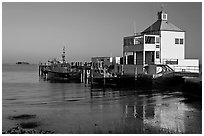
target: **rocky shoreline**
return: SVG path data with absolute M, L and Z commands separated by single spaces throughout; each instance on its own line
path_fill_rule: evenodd
M 2 130 L 2 134 L 53 134 L 54 132 L 55 131 L 45 130 L 31 129 L 25 129 L 19 126 L 21 125 L 17 124 L 17 126 L 13 127 L 10 129 L 6 131 Z
M 31 121 L 30 119 L 35 119 L 36 117 L 36 115 L 28 114 L 22 114 L 20 115 L 8 116 L 8 119 L 11 120 L 19 120 L 20 122 L 16 124 L 17 125 L 13 127 L 6 131 L 4 130 L 2 130 L 2 134 L 53 134 L 54 132 L 55 131 L 45 130 L 41 130 L 36 128 L 39 127 L 41 123 L 35 120 Z

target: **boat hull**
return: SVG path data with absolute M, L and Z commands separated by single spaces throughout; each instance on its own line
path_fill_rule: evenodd
M 81 74 L 80 73 L 66 72 L 61 72 L 47 71 L 47 80 L 63 81 L 80 81 L 81 77 Z

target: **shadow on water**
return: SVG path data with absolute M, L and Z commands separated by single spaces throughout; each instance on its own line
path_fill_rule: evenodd
M 103 102 L 101 107 L 105 108 L 105 104 L 109 104 L 108 100 L 111 100 L 112 104 L 115 100 L 119 101 L 120 105 L 122 109 L 121 121 L 114 125 L 112 130 L 109 131 L 112 133 L 201 133 L 202 128 L 201 127 L 199 119 L 202 104 L 198 102 L 201 100 L 196 99 L 192 96 L 186 97 L 184 88 L 182 83 L 181 85 L 159 86 L 146 87 L 124 88 L 110 87 L 92 86 L 91 91 L 91 99 L 95 100 L 100 98 Z M 109 133 L 102 131 L 104 128 L 100 128 L 103 133 Z M 195 126 L 190 125 L 194 122 Z M 117 111 L 117 107 L 113 108 Z
M 79 79 L 63 80 L 58 80 L 54 79 L 50 80 L 46 79 L 46 77 L 44 76 L 40 76 L 39 79 L 40 82 L 44 82 L 55 83 L 81 83 L 81 80 Z
M 168 95 L 173 94 L 174 97 L 179 97 L 179 98 L 183 97 L 185 100 L 185 102 L 191 102 L 198 101 L 202 101 L 202 82 L 184 82 L 182 79 L 182 82 L 175 83 L 177 82 L 175 81 L 168 82 L 168 84 L 162 84 L 146 82 L 140 83 L 142 82 L 138 82 L 133 85 L 134 84 L 127 84 L 126 86 L 122 85 L 119 86 L 115 85 L 107 85 L 97 84 L 91 85 L 91 95 L 92 97 L 94 93 L 101 92 L 104 94 L 108 91 L 119 91 L 121 95 L 139 95 L 143 94 L 149 96 L 156 94 L 154 93 L 159 93 L 162 95 Z
M 80 80 L 48 80 L 48 82 L 53 83 L 81 83 Z

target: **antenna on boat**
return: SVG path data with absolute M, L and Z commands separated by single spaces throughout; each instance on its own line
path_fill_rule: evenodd
M 62 59 L 63 63 L 65 63 L 65 45 L 63 48 Z

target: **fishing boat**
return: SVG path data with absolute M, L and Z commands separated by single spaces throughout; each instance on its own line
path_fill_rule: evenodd
M 59 61 L 55 59 L 47 61 L 49 62 L 49 66 L 46 70 L 46 73 L 47 77 L 46 75 L 47 80 L 64 81 L 72 81 L 77 80 L 75 81 L 79 80 L 80 82 L 81 74 L 80 70 L 76 68 L 72 68 L 70 64 L 65 61 L 65 47 L 63 47 L 62 60 L 63 61 Z

